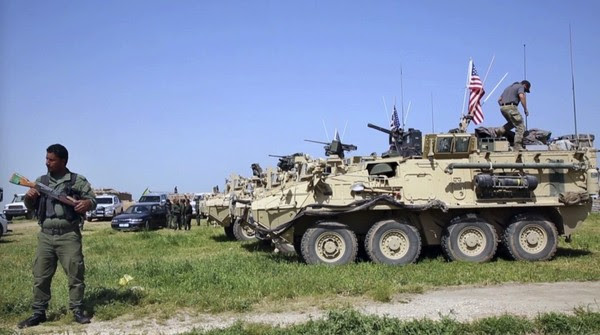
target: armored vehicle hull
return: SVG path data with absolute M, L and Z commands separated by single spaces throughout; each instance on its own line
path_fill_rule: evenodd
M 440 244 L 448 260 L 484 262 L 493 258 L 500 244 L 514 259 L 535 261 L 551 259 L 556 251 L 559 235 L 568 237 L 584 221 L 591 209 L 592 202 L 589 196 L 598 193 L 598 172 L 596 164 L 596 151 L 592 149 L 550 151 L 546 150 L 517 152 L 510 151 L 507 141 L 499 140 L 482 146 L 476 137 L 469 134 L 426 135 L 421 156 L 380 158 L 333 169 L 323 164 L 278 192 L 252 202 L 251 222 L 260 231 L 273 237 L 280 237 L 291 243 L 307 263 L 344 264 L 354 261 L 359 248 L 364 248 L 372 262 L 400 265 L 417 261 L 423 246 Z

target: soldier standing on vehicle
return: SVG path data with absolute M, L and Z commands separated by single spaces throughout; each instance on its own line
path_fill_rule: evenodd
M 66 167 L 68 159 L 68 151 L 62 144 L 52 144 L 47 149 L 46 160 L 47 174 L 39 177 L 37 181 L 59 192 L 76 199 L 74 208 L 38 192 L 35 188 L 30 188 L 24 197 L 24 203 L 29 210 L 38 209 L 39 224 L 42 228 L 38 235 L 38 244 L 33 269 L 34 284 L 33 289 L 33 315 L 18 324 L 18 328 L 32 327 L 46 321 L 46 312 L 51 295 L 51 282 L 59 261 L 66 274 L 69 288 L 69 307 L 72 311 L 76 322 L 82 324 L 90 323 L 90 317 L 84 315 L 83 306 L 84 288 L 84 274 L 85 270 L 80 225 L 86 212 L 95 209 L 97 204 L 95 196 L 90 184 L 83 176 L 72 172 Z
M 193 209 L 190 203 L 189 199 L 186 198 L 185 201 L 185 223 L 184 221 L 185 226 L 185 230 L 190 230 L 191 228 L 191 222 L 193 213 Z
M 523 118 L 518 109 L 519 101 L 522 105 L 526 116 L 529 116 L 526 99 L 526 93 L 530 93 L 531 83 L 524 79 L 523 81 L 514 83 L 505 89 L 498 101 L 500 108 L 502 114 L 507 121 L 505 125 L 496 130 L 496 135 L 501 136 L 513 128 L 515 128 L 514 146 L 514 150 L 524 150 L 523 141 L 523 137 L 525 130 Z

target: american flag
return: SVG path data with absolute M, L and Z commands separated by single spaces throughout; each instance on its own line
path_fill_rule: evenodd
M 390 127 L 392 131 L 395 131 L 400 129 L 400 123 L 398 115 L 395 104 L 393 110 L 393 111 L 390 123 Z
M 483 122 L 484 118 L 481 104 L 481 100 L 485 92 L 483 88 L 483 84 L 477 72 L 473 62 L 471 74 L 468 87 L 470 91 L 468 109 L 468 113 L 472 118 L 475 124 L 479 124 Z

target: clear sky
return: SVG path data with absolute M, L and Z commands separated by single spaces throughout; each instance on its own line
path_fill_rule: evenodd
M 308 139 L 327 141 L 337 127 L 346 142 L 358 145 L 357 155 L 386 151 L 388 136 L 366 127 L 368 122 L 387 127 L 394 99 L 401 112 L 402 92 L 405 111 L 411 103 L 406 126 L 437 133 L 456 127 L 462 110 L 468 60 L 472 58 L 483 80 L 493 56 L 495 60 L 484 84 L 489 93 L 506 72 L 508 76 L 483 107 L 486 127 L 504 124 L 496 102 L 504 86 L 524 78 L 524 43 L 526 47 L 526 76 L 532 83 L 529 105 L 528 127 L 549 130 L 556 136 L 574 132 L 569 47 L 569 23 L 572 31 L 579 133 L 597 133 L 600 107 L 600 42 L 600 1 L 292 1 L 281 0 L 149 1 L 48 1 L 0 0 L 0 185 L 5 189 L 5 202 L 26 189 L 7 183 L 12 171 L 34 178 L 44 173 L 45 148 L 52 143 L 62 143 L 70 150 L 69 169 L 85 175 L 94 187 L 111 187 L 138 196 L 146 189 L 170 191 L 177 185 L 180 192 L 203 192 L 219 184 L 232 172 L 251 176 L 250 163 L 258 162 L 265 168 L 278 162 L 267 154 L 307 153 L 322 157 L 322 146 L 302 141 Z

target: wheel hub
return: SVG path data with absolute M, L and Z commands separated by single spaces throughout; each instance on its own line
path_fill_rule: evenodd
M 345 251 L 345 245 L 343 239 L 337 233 L 333 232 L 328 232 L 323 234 L 317 239 L 316 248 L 317 254 L 319 258 L 326 262 L 334 262 L 341 258 Z
M 380 241 L 380 250 L 386 257 L 394 259 L 399 259 L 405 256 L 409 249 L 410 243 L 407 236 L 403 231 L 397 230 L 390 230 L 383 235 Z
M 526 252 L 531 253 L 537 253 L 543 250 L 546 246 L 548 242 L 548 238 L 544 230 L 539 225 L 535 224 L 531 224 L 524 227 L 519 237 L 520 245 Z
M 479 229 L 475 227 L 468 227 L 459 233 L 458 238 L 458 247 L 463 254 L 470 256 L 476 256 L 483 252 L 485 249 L 487 241 L 484 232 Z

